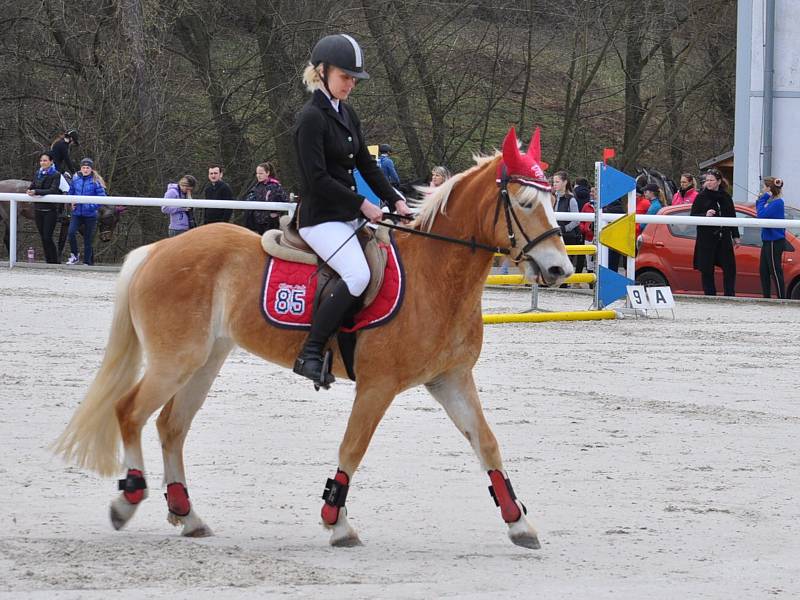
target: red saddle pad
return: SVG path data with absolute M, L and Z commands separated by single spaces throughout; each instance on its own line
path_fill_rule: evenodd
M 294 329 L 310 329 L 313 302 L 317 287 L 316 266 L 288 261 L 270 256 L 266 266 L 261 301 L 262 314 L 268 323 L 280 327 Z M 390 245 L 380 244 L 387 252 L 388 257 L 382 285 L 376 298 L 371 304 L 362 308 L 355 316 L 353 326 L 348 328 L 342 327 L 343 331 L 350 332 L 378 326 L 387 322 L 396 314 L 402 303 L 404 288 L 404 271 L 393 241 Z

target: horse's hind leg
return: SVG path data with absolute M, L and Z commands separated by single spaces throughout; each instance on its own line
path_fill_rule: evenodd
M 124 451 L 123 465 L 126 470 L 126 479 L 120 481 L 121 494 L 111 502 L 110 517 L 115 529 L 119 530 L 130 520 L 139 504 L 148 496 L 141 443 L 141 431 L 148 418 L 171 398 L 180 387 L 181 383 L 174 378 L 163 373 L 147 370 L 140 381 L 124 396 L 117 402 L 116 409 Z
M 349 523 L 345 503 L 350 482 L 366 451 L 370 441 L 383 415 L 397 392 L 378 388 L 366 388 L 361 382 L 357 387 L 356 396 L 345 433 L 339 449 L 339 467 L 333 479 L 328 480 L 323 495 L 324 503 L 321 513 L 323 526 L 331 531 L 330 541 L 331 546 L 346 547 L 361 545 L 357 532 Z
M 193 374 L 189 381 L 181 388 L 162 410 L 157 420 L 157 426 L 161 442 L 164 464 L 164 482 L 167 488 L 166 496 L 168 505 L 168 521 L 175 526 L 183 525 L 181 535 L 191 537 L 204 537 L 213 535 L 211 530 L 200 517 L 189 499 L 183 459 L 183 446 L 193 418 L 202 405 L 217 375 L 233 346 L 229 340 L 217 340 L 206 364 Z
M 426 385 L 427 389 L 444 408 L 451 419 L 472 446 L 480 461 L 483 469 L 487 470 L 492 484 L 490 491 L 496 503 L 501 509 L 502 516 L 509 528 L 509 536 L 515 544 L 536 550 L 540 547 L 536 530 L 526 517 L 524 504 L 517 500 L 510 482 L 505 473 L 497 441 L 484 416 L 470 368 L 464 367 L 441 375 Z

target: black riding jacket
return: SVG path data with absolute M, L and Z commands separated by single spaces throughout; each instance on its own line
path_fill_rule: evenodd
M 38 171 L 28 189 L 34 191 L 36 195 L 41 196 L 55 194 L 62 194 L 60 187 L 61 173 L 57 170 L 52 173 L 39 176 Z M 58 211 L 63 206 L 59 204 L 39 202 L 35 202 L 35 210 L 49 210 Z
M 359 217 L 364 196 L 357 192 L 353 169 L 357 167 L 362 176 L 379 198 L 393 210 L 395 202 L 401 198 L 391 186 L 367 148 L 358 117 L 350 106 L 340 100 L 340 112 L 336 111 L 325 94 L 317 89 L 298 114 L 294 133 L 295 149 L 301 176 L 301 199 L 299 207 L 299 227 L 305 227 L 331 221 L 348 221 Z

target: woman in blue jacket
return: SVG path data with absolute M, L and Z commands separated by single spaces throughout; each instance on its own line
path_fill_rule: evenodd
M 776 288 L 777 298 L 786 298 L 784 278 L 782 267 L 782 256 L 786 246 L 785 237 L 785 228 L 762 228 L 761 233 L 762 245 L 760 259 L 760 276 L 763 295 L 766 299 L 771 297 L 771 288 L 773 281 Z M 769 219 L 784 219 L 786 214 L 782 194 L 783 180 L 773 177 L 766 177 L 763 181 L 763 192 L 756 202 L 757 217 Z
M 70 265 L 76 264 L 79 260 L 77 245 L 77 235 L 79 228 L 83 225 L 84 250 L 83 261 L 85 265 L 93 265 L 93 251 L 92 242 L 97 219 L 99 204 L 89 203 L 74 203 L 72 207 L 72 214 L 69 225 L 68 236 L 71 254 L 66 264 Z M 79 173 L 74 176 L 70 184 L 68 194 L 75 196 L 106 196 L 105 184 L 102 178 L 93 168 L 93 161 L 89 157 L 81 160 Z

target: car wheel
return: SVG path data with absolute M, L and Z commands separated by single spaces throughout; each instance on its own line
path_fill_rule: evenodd
M 642 285 L 646 287 L 653 287 L 668 286 L 668 283 L 665 277 L 657 271 L 653 270 L 646 270 L 639 273 L 636 278 L 636 282 L 638 285 Z
M 800 300 L 800 279 L 794 283 L 788 296 L 791 300 Z

